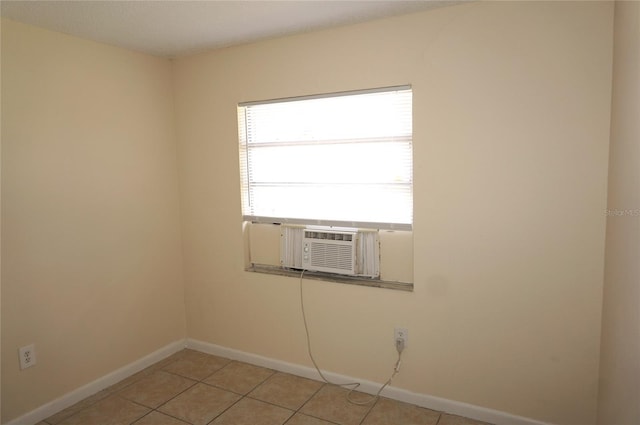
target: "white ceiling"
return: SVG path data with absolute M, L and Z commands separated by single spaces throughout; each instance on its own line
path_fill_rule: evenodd
M 459 3 L 454 0 L 389 0 L 313 1 L 309 0 L 287 1 L 262 0 L 258 1 L 202 1 L 182 0 L 160 1 L 153 0 L 123 1 L 114 0 L 90 1 L 35 1 L 29 0 L 13 1 L 1 0 L 0 8 L 2 16 L 20 22 L 109 44 L 165 57 L 174 57 L 262 39 L 414 12 Z

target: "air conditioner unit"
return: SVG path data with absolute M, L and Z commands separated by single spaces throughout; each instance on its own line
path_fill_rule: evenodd
M 302 245 L 302 266 L 305 270 L 326 272 L 349 275 L 356 275 L 356 246 L 357 232 L 332 231 L 328 230 L 304 229 Z

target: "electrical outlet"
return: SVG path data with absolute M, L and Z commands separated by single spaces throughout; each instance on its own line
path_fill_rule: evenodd
M 398 339 L 403 340 L 405 349 L 408 345 L 408 330 L 409 329 L 405 328 L 396 327 L 394 330 L 394 345 Z
M 19 348 L 20 369 L 25 369 L 32 366 L 36 365 L 36 360 L 35 345 L 31 344 L 26 346 Z

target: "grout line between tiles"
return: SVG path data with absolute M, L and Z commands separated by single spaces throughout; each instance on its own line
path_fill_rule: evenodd
M 207 425 L 209 425 L 213 423 L 217 418 L 221 416 L 230 409 L 241 401 L 244 397 L 241 397 L 225 409 L 222 411 L 208 422 L 207 421 Z
M 312 392 L 298 408 L 294 409 L 280 405 L 274 402 L 263 400 L 251 395 L 255 390 L 266 383 L 280 372 L 269 368 L 262 368 L 272 372 L 271 374 L 243 394 L 211 383 L 204 382 L 233 362 L 246 363 L 218 356 L 220 359 L 229 360 L 223 366 L 216 369 L 201 379 L 197 379 L 167 370 L 170 366 L 184 357 L 187 349 L 174 354 L 172 359 L 166 358 L 103 390 L 104 394 L 88 402 L 86 400 L 96 396 L 99 392 L 77 403 L 88 403 L 57 422 L 59 424 L 88 409 L 109 397 L 117 397 L 150 410 L 128 425 L 135 425 L 154 412 L 170 417 L 185 424 L 195 425 L 185 419 L 160 410 L 163 406 L 192 389 L 197 385 L 201 384 L 233 394 L 240 397 L 206 423 L 209 425 L 245 399 L 253 400 L 286 410 L 292 413 L 281 425 L 291 424 L 297 414 L 317 419 L 333 425 L 344 425 L 344 424 L 320 417 L 310 413 L 304 413 L 303 410 L 322 390 L 331 385 L 342 388 L 340 385 L 329 384 L 316 379 L 305 378 L 320 384 L 318 388 Z M 170 374 L 192 381 L 192 384 L 156 407 L 150 407 L 121 395 L 123 391 L 146 377 L 159 372 Z M 358 421 L 358 425 L 363 425 L 375 407 L 379 402 L 380 398 L 376 398 L 372 403 L 365 405 L 368 407 L 362 419 Z M 435 425 L 442 424 L 444 412 L 437 412 L 438 416 Z M 56 425 L 56 423 L 50 422 L 47 417 L 41 423 L 47 425 Z M 124 380 L 131 380 L 123 385 Z
M 156 410 L 151 410 L 144 415 L 137 419 L 129 425 L 134 425 L 139 422 L 144 418 L 154 412 Z

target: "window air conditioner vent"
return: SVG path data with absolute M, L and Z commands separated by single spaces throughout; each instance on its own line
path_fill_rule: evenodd
M 306 270 L 352 275 L 356 275 L 356 232 L 348 232 L 328 231 L 305 229 L 304 232 L 302 248 L 302 267 Z

